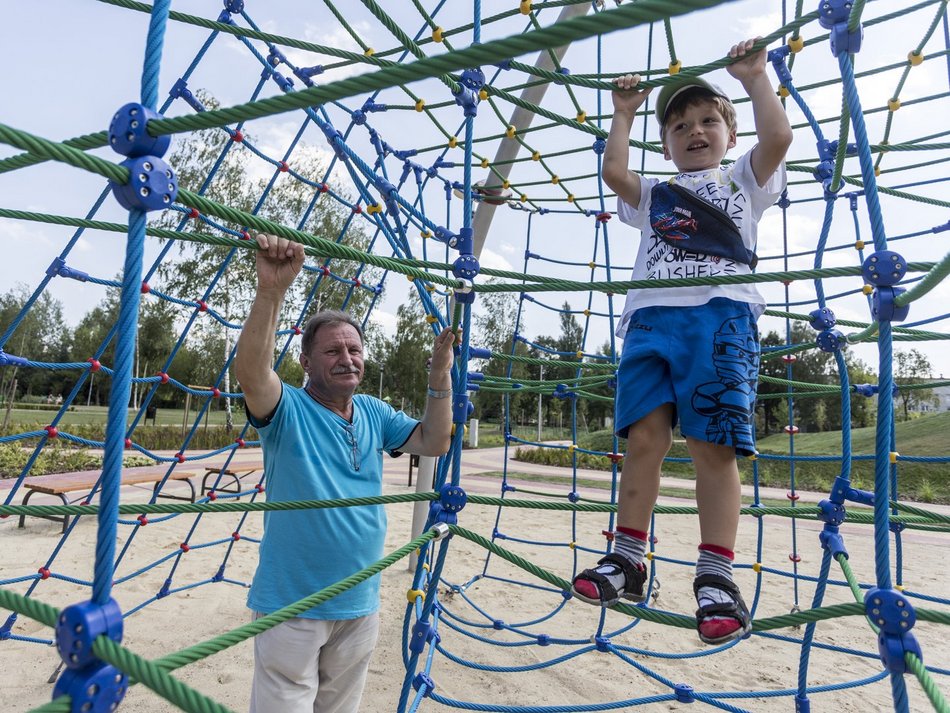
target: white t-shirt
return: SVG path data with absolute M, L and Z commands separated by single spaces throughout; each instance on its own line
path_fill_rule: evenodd
M 775 203 L 785 186 L 786 180 L 785 164 L 781 164 L 763 187 L 758 186 L 751 165 L 751 152 L 746 152 L 733 164 L 707 171 L 679 174 L 674 180 L 725 211 L 735 223 L 747 248 L 756 251 L 758 221 L 765 210 Z M 650 224 L 651 191 L 659 179 L 642 177 L 640 205 L 633 207 L 618 197 L 617 214 L 621 221 L 640 229 L 641 237 L 632 275 L 632 280 L 652 280 L 751 274 L 750 266 L 725 258 L 688 251 L 671 246 L 655 235 Z M 726 297 L 733 300 L 749 303 L 757 318 L 765 310 L 765 301 L 754 284 L 732 284 L 634 289 L 628 291 L 617 334 L 623 339 L 632 313 L 639 308 L 651 306 L 697 306 L 705 304 L 715 297 Z

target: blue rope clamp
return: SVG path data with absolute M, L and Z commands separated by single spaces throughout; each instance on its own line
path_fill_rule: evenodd
M 177 178 L 169 165 L 160 158 L 148 155 L 124 160 L 119 164 L 129 170 L 129 181 L 125 184 L 120 184 L 110 180 L 110 185 L 117 201 L 127 210 L 139 210 L 147 212 L 168 208 L 176 200 L 178 191 Z
M 902 674 L 906 672 L 905 653 L 912 653 L 923 662 L 920 645 L 911 631 L 916 621 L 916 615 L 910 601 L 898 591 L 873 588 L 865 594 L 865 612 L 870 621 L 880 628 L 878 640 L 879 652 L 883 664 L 890 672 Z
M 433 679 L 425 673 L 421 672 L 414 677 L 412 684 L 413 688 L 417 691 L 424 688 L 423 695 L 424 698 L 429 697 L 435 689 L 435 685 Z
M 829 308 L 816 309 L 809 313 L 810 321 L 810 326 L 817 331 L 828 329 L 835 326 L 836 322 L 836 318 L 833 311 Z
M 106 636 L 113 641 L 121 642 L 123 632 L 123 618 L 118 603 L 111 598 L 101 606 L 88 600 L 63 608 L 55 628 L 56 648 L 66 668 L 57 680 L 52 697 L 68 695 L 72 698 L 72 711 L 89 711 L 93 713 L 106 713 L 115 709 L 124 697 L 127 687 L 127 675 L 98 658 L 93 651 L 93 645 L 98 636 Z
M 461 76 L 458 90 L 453 92 L 456 104 L 463 108 L 463 115 L 466 117 L 476 117 L 478 105 L 480 101 L 479 92 L 485 82 L 484 74 L 481 69 L 476 67 L 464 70 Z
M 816 342 L 820 350 L 824 352 L 835 353 L 847 346 L 847 339 L 841 331 L 834 329 L 826 329 L 817 334 Z
M 124 105 L 113 115 L 108 131 L 109 144 L 117 153 L 132 158 L 150 155 L 160 157 L 164 155 L 170 144 L 170 136 L 166 135 L 155 137 L 149 135 L 147 127 L 150 120 L 163 118 L 160 114 L 138 103 L 131 102 Z
M 61 257 L 57 256 L 46 270 L 46 274 L 51 277 L 58 276 L 66 278 L 71 278 L 83 282 L 87 281 L 88 277 L 88 273 L 72 268 L 66 265 L 65 260 Z
M 830 43 L 832 54 L 836 56 L 845 53 L 854 54 L 860 51 L 863 37 L 863 25 L 859 25 L 858 29 L 854 32 L 848 32 L 848 22 L 854 2 L 850 0 L 821 0 L 818 9 L 820 26 L 830 31 Z
M 413 628 L 409 643 L 409 648 L 412 653 L 420 654 L 424 649 L 426 644 L 431 641 L 438 644 L 441 638 L 434 626 L 424 619 L 416 622 Z

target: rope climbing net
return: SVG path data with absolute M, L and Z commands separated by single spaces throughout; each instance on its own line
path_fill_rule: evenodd
M 480 5 L 415 0 L 394 11 L 369 0 L 307 10 L 334 41 L 305 40 L 269 31 L 279 25 L 316 37 L 293 3 L 226 0 L 207 17 L 172 10 L 170 1 L 99 0 L 103 26 L 86 42 L 127 35 L 145 58 L 139 94 L 118 108 L 108 129 L 57 141 L 0 120 L 0 176 L 48 176 L 72 166 L 93 186 L 84 216 L 0 207 L 4 226 L 28 224 L 60 239 L 58 252 L 11 323 L 0 325 L 0 367 L 72 373 L 71 386 L 47 426 L 0 437 L 30 454 L 0 504 L 5 536 L 26 516 L 61 518 L 64 530 L 33 572 L 0 575 L 0 606 L 12 612 L 0 627 L 0 647 L 54 643 L 63 661 L 50 702 L 36 710 L 107 710 L 139 682 L 185 711 L 227 709 L 170 673 L 234 646 L 409 558 L 418 556 L 403 622 L 401 688 L 385 704 L 399 712 L 441 706 L 490 711 L 589 711 L 692 701 L 732 712 L 778 700 L 807 712 L 811 699 L 887 701 L 897 710 L 950 710 L 939 685 L 947 613 L 946 576 L 931 579 L 936 594 L 905 582 L 905 546 L 947 546 L 948 515 L 901 500 L 900 470 L 913 462 L 939 468 L 950 458 L 901 454 L 895 441 L 893 342 L 936 344 L 948 338 L 939 299 L 950 264 L 945 245 L 946 132 L 931 119 L 946 115 L 949 44 L 946 0 L 855 2 L 824 0 L 813 10 L 788 2 L 513 0 L 490 16 Z M 613 402 L 617 302 L 628 289 L 739 283 L 759 284 L 772 306 L 763 320 L 785 336 L 762 357 L 784 364 L 784 378 L 763 376 L 787 405 L 789 454 L 751 459 L 752 497 L 742 512 L 752 539 L 737 569 L 751 587 L 754 625 L 749 639 L 702 650 L 695 643 L 677 568 L 690 565 L 664 543 L 694 541 L 692 507 L 658 504 L 651 546 L 648 602 L 602 612 L 570 602 L 569 581 L 587 558 L 610 547 L 623 446 L 595 449 L 578 445 L 579 402 Z M 185 470 L 224 454 L 224 472 L 257 443 L 246 424 L 229 446 L 208 453 L 192 445 L 205 417 L 220 399 L 241 399 L 228 374 L 242 317 L 233 307 L 246 292 L 252 230 L 274 233 L 306 245 L 305 285 L 279 332 L 279 366 L 296 347 L 303 323 L 316 308 L 341 307 L 365 322 L 390 299 L 418 300 L 434 333 L 449 324 L 464 333 L 453 373 L 453 443 L 426 490 L 342 501 L 266 502 L 264 478 L 230 488 L 223 472 L 191 502 L 168 503 Z M 705 74 L 725 67 L 724 47 L 710 48 L 709 29 L 724 31 L 750 12 L 795 129 L 788 189 L 760 227 L 760 265 L 753 275 L 671 275 L 669 280 L 629 281 L 631 235 L 623 228 L 612 236 L 614 202 L 599 178 L 610 115 L 609 79 L 633 69 L 655 88 L 677 73 Z M 372 566 L 275 614 L 222 633 L 183 650 L 154 659 L 123 645 L 123 626 L 206 584 L 247 584 L 230 573 L 257 542 L 256 511 L 379 505 L 428 505 L 427 527 Z M 462 445 L 472 394 L 531 394 L 569 404 L 571 442 L 552 444 L 514 434 L 515 415 L 507 408 L 500 491 L 480 496 L 466 483 Z M 64 285 L 113 293 L 118 305 L 107 336 L 77 363 L 35 359 L 17 331 L 46 294 Z M 65 442 L 104 450 L 103 468 L 78 505 L 23 504 L 32 469 L 44 450 Z M 795 403 L 832 393 L 841 401 L 840 456 L 795 455 Z M 175 388 L 199 405 L 174 454 L 146 448 L 136 438 L 151 405 Z M 197 387 L 174 379 L 175 361 L 203 320 L 227 335 L 213 384 Z M 492 350 L 471 340 L 479 296 L 514 294 L 518 304 L 510 352 Z M 143 377 L 135 364 L 141 312 L 160 303 L 178 335 L 156 373 Z M 87 439 L 65 418 L 94 379 L 108 379 L 110 404 L 105 440 Z M 540 490 L 530 488 L 507 457 L 516 446 L 566 452 L 570 469 Z M 120 503 L 124 453 L 136 450 L 164 467 L 144 502 Z M 635 131 L 635 168 L 647 175 L 669 175 L 648 103 Z M 800 501 L 795 468 L 823 458 L 841 467 L 829 493 L 817 503 Z M 580 346 L 569 353 L 530 338 L 526 325 L 566 315 L 581 324 Z M 851 401 L 876 398 L 876 435 L 872 454 L 852 454 Z M 61 560 L 64 544 L 96 518 L 92 580 Z M 795 380 L 795 360 L 815 351 L 830 354 L 839 384 L 831 387 Z M 767 459 L 788 464 L 788 504 L 772 505 L 759 487 L 758 470 Z M 120 236 L 121 273 L 113 280 L 96 260 L 83 263 L 82 246 Z M 877 384 L 850 384 L 845 348 L 876 354 Z M 439 671 L 451 664 L 478 682 L 476 701 L 443 692 Z M 217 187 L 233 166 L 262 178 L 257 194 L 239 197 Z M 159 587 L 122 610 L 115 599 L 129 582 L 159 574 Z M 495 525 L 486 537 L 463 526 L 472 507 L 496 508 Z M 585 454 L 609 460 L 599 492 L 579 467 Z M 796 662 L 774 672 L 759 665 L 761 653 L 781 645 Z M 177 251 L 200 256 L 191 283 L 176 280 Z M 162 523 L 180 533 L 174 545 L 146 540 L 147 526 Z M 742 143 L 754 138 L 749 102 L 736 99 Z M 217 566 L 192 577 L 187 554 L 200 548 Z M 852 479 L 852 462 L 871 460 L 874 474 L 864 490 Z M 125 566 L 132 545 L 156 553 L 145 567 Z M 525 532 L 521 513 L 543 510 L 544 532 Z M 488 376 L 472 368 L 475 363 L 507 363 L 506 376 Z M 571 672 L 592 659 L 595 681 L 571 681 Z M 793 340 L 791 322 L 809 322 L 814 338 Z M 551 359 L 573 375 L 543 378 Z M 43 602 L 57 591 L 70 593 L 61 609 Z M 776 531 L 792 548 L 776 560 Z M 517 376 L 517 364 L 537 368 L 538 378 Z M 934 381 L 900 388 L 936 388 L 950 382 Z M 565 294 L 582 308 L 558 307 Z

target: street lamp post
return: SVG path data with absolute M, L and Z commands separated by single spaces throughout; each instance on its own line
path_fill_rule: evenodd
M 384 372 L 384 365 L 380 363 L 379 368 L 379 379 L 378 397 L 381 401 L 382 399 L 383 378 Z
M 537 436 L 537 441 L 540 443 L 542 439 L 542 393 L 540 390 L 541 385 L 539 383 L 538 402 L 538 413 Z M 540 376 L 539 381 L 544 381 L 544 365 L 542 361 L 540 365 Z

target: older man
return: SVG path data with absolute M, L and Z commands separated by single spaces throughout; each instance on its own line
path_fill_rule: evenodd
M 454 334 L 446 329 L 434 340 L 426 411 L 420 423 L 370 395 L 355 394 L 364 372 L 362 333 L 359 323 L 343 312 L 320 312 L 310 319 L 303 333 L 300 361 L 308 381 L 302 389 L 282 382 L 272 368 L 278 315 L 286 292 L 304 264 L 303 245 L 270 235 L 258 234 L 257 293 L 240 338 L 233 368 L 243 389 L 248 417 L 261 435 L 269 501 L 293 501 L 372 496 L 381 494 L 383 451 L 403 451 L 432 456 L 443 455 L 449 448 L 451 424 L 451 380 Z M 251 713 L 355 713 L 358 709 L 368 666 L 378 635 L 379 580 L 377 576 L 256 637 Z M 258 566 L 247 602 L 257 617 L 281 609 L 370 565 L 381 557 L 387 520 L 383 506 L 266 512 Z

